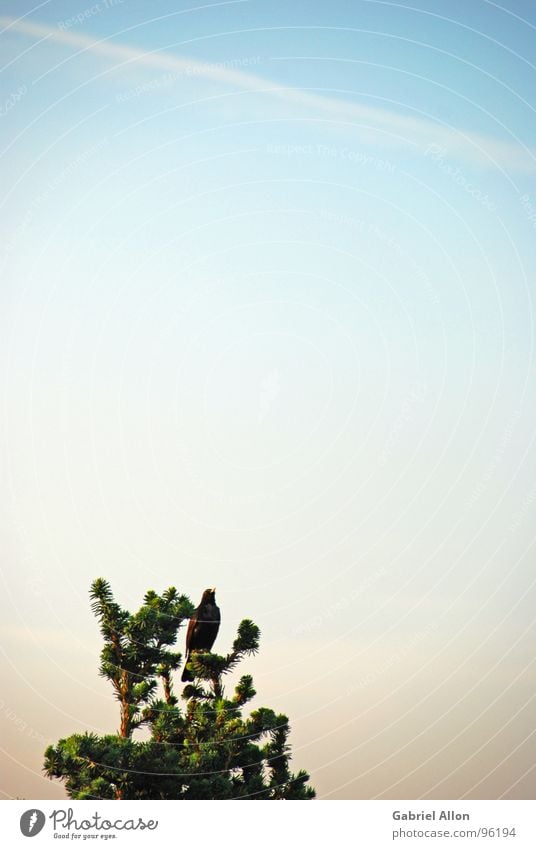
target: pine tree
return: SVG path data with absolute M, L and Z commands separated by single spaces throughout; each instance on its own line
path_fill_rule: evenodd
M 97 579 L 91 586 L 92 609 L 99 621 L 104 644 L 101 654 L 100 674 L 111 682 L 121 712 L 118 733 L 100 737 L 91 733 L 75 734 L 46 749 L 44 768 L 46 775 L 64 781 L 70 799 L 312 799 L 315 794 L 303 769 L 294 775 L 290 770 L 289 718 L 262 706 L 243 718 L 243 707 L 256 696 L 251 675 L 242 675 L 231 698 L 226 697 L 223 678 L 246 657 L 258 651 L 260 631 L 249 618 L 241 622 L 230 652 L 223 656 L 210 652 L 193 653 L 190 664 L 196 679 L 184 687 L 180 704 L 173 688 L 172 674 L 181 667 L 182 654 L 173 650 L 180 628 L 195 610 L 190 600 L 171 587 L 160 596 L 151 590 L 145 596 L 143 605 L 135 615 L 116 604 L 110 586 L 104 579 Z M 135 740 L 133 733 L 142 727 L 149 730 L 149 740 Z

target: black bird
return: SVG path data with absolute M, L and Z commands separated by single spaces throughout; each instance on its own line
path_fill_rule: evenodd
M 194 675 L 187 667 L 192 651 L 210 651 L 215 641 L 219 629 L 221 617 L 219 608 L 215 601 L 215 588 L 205 590 L 200 603 L 190 619 L 186 637 L 186 657 L 181 679 L 183 681 L 194 681 Z

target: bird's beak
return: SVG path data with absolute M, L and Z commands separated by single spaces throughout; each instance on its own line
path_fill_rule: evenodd
M 216 587 L 212 588 L 211 592 L 214 593 L 216 592 L 216 588 L 214 588 Z

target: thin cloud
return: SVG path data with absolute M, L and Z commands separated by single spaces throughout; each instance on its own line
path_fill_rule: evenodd
M 528 174 L 536 174 L 536 152 L 517 139 L 511 142 L 499 140 L 489 136 L 459 129 L 422 117 L 412 117 L 390 110 L 274 83 L 258 75 L 234 68 L 194 60 L 181 56 L 155 51 L 145 51 L 119 43 L 109 38 L 94 40 L 89 36 L 21 19 L 0 16 L 0 26 L 29 36 L 77 48 L 75 56 L 87 52 L 112 60 L 114 66 L 109 70 L 116 71 L 128 65 L 184 74 L 228 86 L 240 91 L 255 92 L 263 96 L 276 98 L 302 110 L 307 116 L 346 124 L 349 132 L 365 141 L 389 147 L 410 149 L 423 155 L 432 145 L 446 150 L 446 155 L 473 165 Z M 50 68 L 37 79 L 36 84 L 74 58 L 69 56 Z M 345 95 L 352 92 L 339 92 Z

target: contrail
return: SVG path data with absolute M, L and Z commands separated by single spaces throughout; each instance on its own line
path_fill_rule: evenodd
M 35 84 L 81 53 L 97 54 L 114 62 L 111 71 L 117 71 L 131 64 L 161 70 L 180 72 L 230 86 L 239 90 L 257 92 L 262 96 L 275 98 L 306 110 L 307 114 L 344 124 L 346 132 L 369 142 L 395 148 L 406 147 L 421 155 L 432 145 L 439 145 L 451 156 L 481 167 L 506 169 L 527 174 L 536 173 L 536 150 L 530 149 L 505 126 L 505 130 L 515 141 L 504 141 L 485 135 L 443 124 L 426 117 L 415 117 L 398 113 L 391 110 L 278 84 L 255 74 L 206 62 L 201 62 L 173 54 L 142 50 L 116 41 L 110 37 L 97 40 L 82 34 L 22 19 L 0 16 L 0 26 L 6 31 L 19 33 L 35 38 L 78 48 L 77 52 L 49 68 L 36 79 Z M 340 91 L 346 96 L 353 92 Z

